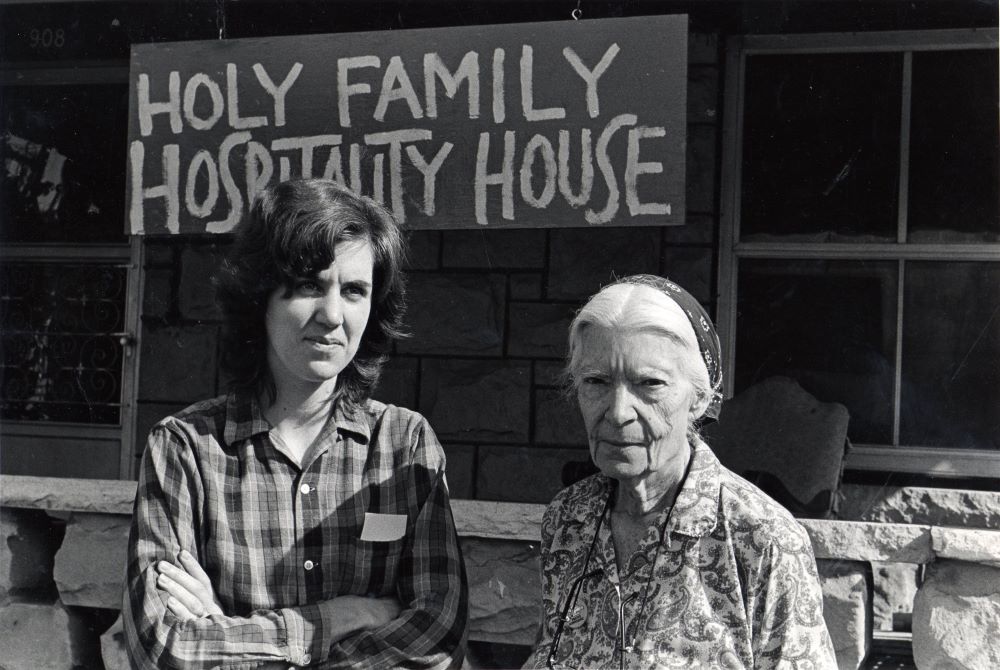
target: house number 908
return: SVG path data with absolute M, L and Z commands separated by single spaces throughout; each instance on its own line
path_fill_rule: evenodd
M 31 30 L 29 34 L 30 47 L 33 49 L 39 49 L 62 48 L 65 43 L 65 34 L 64 29 L 60 28 L 54 30 L 50 28 L 45 28 L 40 30 L 36 28 Z

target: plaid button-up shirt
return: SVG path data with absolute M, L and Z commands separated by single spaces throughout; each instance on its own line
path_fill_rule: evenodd
M 332 667 L 446 667 L 461 662 L 468 606 L 467 586 L 445 480 L 443 450 L 425 419 L 415 412 L 373 401 L 351 412 L 338 404 L 300 468 L 281 453 L 270 436 L 271 427 L 254 398 L 232 394 L 197 404 L 159 423 L 151 432 L 142 465 L 131 528 L 123 618 L 129 656 L 134 668 L 253 668 L 275 663 Z M 225 615 L 180 622 L 166 607 L 156 585 L 158 560 L 175 562 L 182 548 L 192 553 L 209 575 Z M 346 594 L 397 597 L 404 607 L 399 617 L 388 624 L 333 643 L 316 602 Z M 367 513 L 406 515 L 406 532 L 401 539 L 384 542 L 360 540 Z

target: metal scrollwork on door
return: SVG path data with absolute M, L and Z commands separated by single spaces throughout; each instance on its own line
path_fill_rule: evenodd
M 0 329 L 2 333 L 2 366 L 0 384 L 2 391 L 2 418 L 8 420 L 75 422 L 94 424 L 116 424 L 120 422 L 122 365 L 132 337 L 125 330 L 125 305 L 128 269 L 122 264 L 6 262 L 0 270 Z

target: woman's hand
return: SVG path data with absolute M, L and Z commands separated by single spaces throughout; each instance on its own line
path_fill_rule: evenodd
M 157 564 L 158 573 L 157 587 L 168 596 L 166 603 L 168 609 L 182 622 L 223 613 L 214 593 L 209 577 L 189 552 L 183 550 L 179 557 L 180 567 L 163 560 Z M 399 616 L 403 607 L 395 596 L 373 597 L 345 595 L 317 603 L 332 626 L 333 639 L 336 641 L 356 632 L 377 628 L 387 624 Z
M 179 554 L 180 567 L 161 560 L 157 565 L 158 572 L 157 585 L 160 590 L 167 594 L 166 606 L 181 622 L 223 613 L 214 593 L 209 577 L 191 554 L 185 550 Z

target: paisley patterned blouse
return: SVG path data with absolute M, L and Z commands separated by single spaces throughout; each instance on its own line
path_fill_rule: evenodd
M 833 648 L 822 615 L 822 598 L 813 551 L 806 533 L 787 511 L 750 484 L 722 466 L 704 442 L 694 444 L 690 469 L 672 510 L 663 512 L 619 574 L 610 525 L 610 514 L 598 525 L 616 482 L 598 473 L 560 492 L 546 510 L 542 527 L 543 624 L 539 642 L 524 667 L 546 668 L 565 602 L 577 591 L 553 653 L 554 668 L 689 668 L 826 670 L 837 668 Z M 662 547 L 658 547 L 663 526 L 667 525 Z

